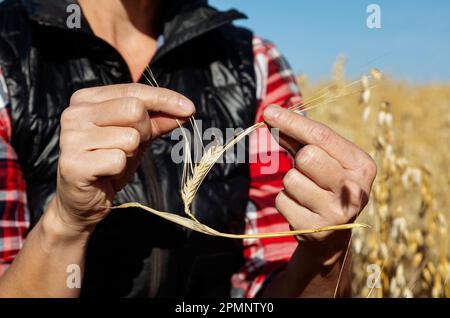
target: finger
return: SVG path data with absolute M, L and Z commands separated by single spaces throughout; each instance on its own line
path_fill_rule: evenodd
M 368 201 L 369 193 L 365 190 L 363 186 L 352 180 L 348 179 L 343 183 L 340 196 L 337 198 L 337 202 L 340 208 L 341 213 L 338 213 L 334 216 L 339 216 L 345 220 L 345 222 L 356 217 L 359 212 L 364 208 Z
M 61 153 L 59 161 L 59 167 L 61 176 L 66 180 L 72 180 L 77 181 L 81 179 L 89 185 L 101 177 L 107 177 L 121 175 L 125 170 L 127 161 L 126 154 L 122 150 L 116 149 L 100 149 L 94 151 L 78 153 Z
M 134 98 L 122 98 L 99 103 L 84 103 L 71 106 L 65 109 L 61 117 L 61 124 L 62 130 L 67 129 L 77 130 L 88 129 L 95 127 L 117 126 L 122 127 L 132 127 L 139 131 L 143 143 L 150 138 L 151 133 L 150 124 L 150 117 L 148 111 L 141 100 Z
M 304 145 L 299 142 L 296 140 L 284 134 L 280 133 L 280 129 L 268 126 L 270 127 L 270 131 L 273 136 L 279 138 L 275 138 L 281 147 L 288 151 L 293 158 L 296 154 Z
M 175 117 L 161 113 L 154 113 L 150 114 L 142 101 L 136 98 L 121 98 L 93 104 L 90 103 L 80 104 L 68 107 L 63 113 L 61 120 L 61 127 L 68 129 L 90 129 L 93 125 L 102 127 L 113 126 L 132 127 L 139 131 L 142 143 L 155 138 L 179 126 Z M 187 119 L 178 117 L 178 122 L 184 123 Z
M 194 114 L 195 108 L 192 102 L 184 96 L 174 91 L 162 88 L 157 88 L 142 84 L 132 83 L 134 84 L 123 84 L 113 85 L 83 89 L 78 91 L 72 95 L 71 104 L 86 103 L 98 103 L 113 99 L 131 97 L 140 99 L 144 104 L 148 111 L 161 112 L 176 117 L 188 117 Z
M 166 114 L 156 113 L 158 114 L 154 114 L 151 118 L 151 133 L 152 137 L 150 138 L 154 139 L 164 134 L 169 132 L 178 127 L 178 123 L 177 123 L 175 118 L 174 117 L 165 115 Z M 179 119 L 177 120 L 181 123 L 180 124 L 184 123 L 187 119 Z
M 311 180 L 297 170 L 295 169 L 290 169 L 283 179 L 283 184 L 287 195 L 288 195 L 302 206 L 317 214 L 323 215 L 331 212 L 333 203 L 335 198 L 332 193 L 321 188 Z
M 91 119 L 94 124 L 98 126 L 111 126 L 132 127 L 138 130 L 141 136 L 143 142 L 147 141 L 150 137 L 150 116 L 143 102 L 137 98 L 131 97 L 127 97 L 108 101 L 101 103 L 94 104 L 91 113 Z
M 118 149 L 99 149 L 94 151 L 85 153 L 85 160 L 90 163 L 91 167 L 87 169 L 91 175 L 97 178 L 105 176 L 115 176 L 123 174 L 126 168 L 127 161 L 126 154 L 122 151 Z
M 99 149 L 119 149 L 125 152 L 127 156 L 131 156 L 135 154 L 141 142 L 140 134 L 136 129 L 129 127 L 117 127 L 111 126 L 109 127 L 96 127 L 86 130 L 81 130 L 65 131 L 61 134 L 60 147 L 62 151 L 77 151 L 81 149 L 85 151 L 93 151 Z
M 289 224 L 295 229 L 306 229 L 320 227 L 328 225 L 323 223 L 323 219 L 317 214 L 300 205 L 294 200 L 284 193 L 282 190 L 276 197 L 276 207 L 279 212 L 284 216 Z
M 338 161 L 333 158 L 326 152 L 322 149 L 316 146 L 310 145 L 306 145 L 298 151 L 295 157 L 295 167 L 320 187 L 326 190 L 336 193 L 340 192 L 345 175 L 345 170 Z
M 322 124 L 288 110 L 275 105 L 268 106 L 264 113 L 264 117 L 267 123 L 273 127 L 279 128 L 282 133 L 292 138 L 305 145 L 311 144 L 319 147 L 323 149 L 331 156 L 337 160 L 345 169 L 354 169 L 358 168 L 362 160 L 366 158 L 365 153 L 349 141 L 342 137 L 326 126 Z

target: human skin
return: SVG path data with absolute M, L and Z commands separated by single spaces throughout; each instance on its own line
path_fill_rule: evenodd
M 371 188 L 376 175 L 376 166 L 372 158 L 358 147 L 335 132 L 327 126 L 272 104 L 265 110 L 264 117 L 268 125 L 279 129 L 281 133 L 280 144 L 295 157 L 295 166 L 283 177 L 284 190 L 276 197 L 276 207 L 294 229 L 311 228 L 343 224 L 353 221 L 367 204 Z M 299 244 L 288 265 L 264 290 L 263 295 L 267 297 L 350 297 L 350 271 L 348 265 L 351 257 L 349 247 L 351 235 L 349 231 L 335 231 L 318 233 L 299 238 Z

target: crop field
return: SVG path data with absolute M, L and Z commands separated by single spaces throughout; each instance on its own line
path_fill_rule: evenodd
M 356 297 L 450 297 L 450 243 L 449 232 L 450 210 L 450 168 L 450 84 L 413 84 L 396 80 L 383 75 L 377 70 L 370 70 L 360 80 L 351 82 L 344 77 L 345 61 L 339 58 L 335 65 L 330 79 L 319 83 L 310 83 L 304 75 L 298 79 L 305 101 L 323 99 L 320 105 L 309 111 L 307 116 L 325 123 L 370 153 L 378 164 L 378 175 L 374 184 L 370 202 L 358 220 L 371 225 L 370 229 L 354 230 L 352 244 L 353 292 Z

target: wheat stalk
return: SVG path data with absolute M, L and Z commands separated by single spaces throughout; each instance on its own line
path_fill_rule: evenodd
M 249 234 L 237 234 L 223 233 L 215 230 L 201 223 L 195 221 L 189 218 L 186 218 L 172 213 L 159 211 L 136 202 L 119 205 L 121 206 L 112 207 L 112 209 L 139 208 L 158 216 L 171 222 L 192 230 L 198 232 L 208 235 L 213 236 L 234 239 L 256 239 L 281 237 L 310 234 L 329 231 L 346 230 L 350 230 L 356 228 L 369 228 L 368 225 L 356 223 L 333 226 L 322 227 L 318 228 L 298 230 L 267 233 Z
M 184 212 L 194 220 L 199 223 L 197 219 L 193 215 L 190 210 L 190 207 L 201 184 L 207 175 L 210 170 L 221 155 L 223 147 L 217 146 L 211 146 L 202 157 L 199 163 L 193 167 L 191 175 L 186 176 L 185 172 L 183 173 L 184 177 L 182 179 L 181 197 L 184 204 Z M 186 147 L 187 151 L 189 149 L 187 145 Z
M 199 188 L 209 172 L 218 160 L 228 149 L 232 147 L 245 137 L 260 127 L 264 125 L 264 123 L 257 123 L 242 132 L 229 141 L 224 145 L 213 145 L 205 152 L 198 164 L 193 165 L 189 155 L 184 165 L 181 189 L 181 195 L 184 205 L 184 212 L 195 221 L 198 222 L 190 210 L 190 208 Z M 185 140 L 185 148 L 186 150 L 190 149 L 186 137 Z M 195 122 L 192 122 L 195 127 L 194 129 L 197 129 Z
M 265 124 L 264 122 L 257 123 L 246 129 L 226 143 L 225 145 L 214 145 L 210 147 L 204 153 L 198 164 L 193 164 L 190 152 L 190 144 L 183 128 L 180 122 L 176 121 L 182 132 L 184 138 L 185 156 L 180 193 L 184 206 L 184 211 L 189 218 L 182 217 L 172 213 L 164 212 L 148 207 L 139 203 L 134 202 L 123 204 L 111 209 L 122 209 L 132 207 L 139 208 L 172 222 L 195 231 L 214 236 L 238 239 L 251 239 L 268 238 L 301 235 L 328 231 L 345 230 L 349 230 L 355 228 L 367 228 L 367 225 L 356 223 L 310 229 L 288 231 L 282 232 L 251 234 L 232 234 L 219 232 L 203 224 L 197 220 L 191 211 L 191 206 L 200 187 L 207 175 L 220 157 L 228 150 L 244 138 Z M 150 68 L 147 68 L 150 78 L 145 76 L 150 85 L 158 87 L 157 82 Z M 191 117 L 190 122 L 204 149 L 199 130 L 193 117 Z M 295 111 L 299 109 L 301 104 L 292 106 L 291 110 Z M 311 104 L 317 101 L 313 100 Z M 312 107 L 317 107 L 317 104 Z M 350 86 L 355 84 L 353 82 Z
M 223 146 L 211 146 L 205 153 L 198 164 L 193 165 L 189 155 L 185 154 L 186 161 L 183 169 L 183 173 L 181 193 L 182 200 L 184 204 L 184 212 L 188 215 L 190 219 L 179 216 L 172 213 L 159 211 L 136 202 L 123 204 L 112 209 L 120 209 L 133 207 L 142 209 L 174 223 L 198 232 L 213 236 L 235 239 L 255 239 L 302 235 L 328 231 L 347 230 L 358 228 L 369 228 L 364 224 L 355 223 L 309 229 L 279 232 L 252 234 L 232 234 L 219 232 L 199 222 L 192 213 L 190 209 L 192 203 L 203 181 L 216 162 L 226 151 L 248 135 L 257 129 L 264 125 L 264 123 L 258 123 L 243 131 Z M 190 149 L 187 139 L 185 139 L 185 150 Z

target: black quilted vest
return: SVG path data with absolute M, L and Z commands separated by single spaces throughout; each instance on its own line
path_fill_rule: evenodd
M 0 64 L 4 70 L 12 104 L 13 133 L 12 144 L 17 153 L 27 185 L 28 202 L 34 224 L 38 220 L 55 191 L 55 186 L 61 113 L 68 104 L 71 95 L 80 88 L 131 82 L 129 71 L 124 61 L 115 49 L 94 35 L 83 18 L 80 29 L 68 29 L 66 8 L 73 0 L 8 0 L 0 4 Z M 242 245 L 240 241 L 214 238 L 180 228 L 140 210 L 113 211 L 96 229 L 88 247 L 82 296 L 158 297 L 229 296 L 231 275 L 242 265 Z M 163 34 L 165 42 L 158 50 L 150 65 L 160 85 L 177 91 L 192 99 L 196 106 L 196 118 L 202 120 L 203 129 L 216 126 L 224 132 L 227 127 L 249 127 L 254 121 L 256 104 L 251 32 L 231 25 L 233 20 L 244 17 L 238 11 L 219 12 L 200 0 L 164 0 Z M 248 165 L 240 163 L 223 163 L 215 166 L 201 188 L 193 205 L 193 210 L 199 220 L 218 230 L 233 233 L 243 232 L 249 185 Z M 172 141 L 169 134 L 153 142 L 132 182 L 116 196 L 115 204 L 137 201 L 162 210 L 182 214 L 182 205 L 179 193 L 182 165 L 173 163 L 170 151 L 177 141 Z

